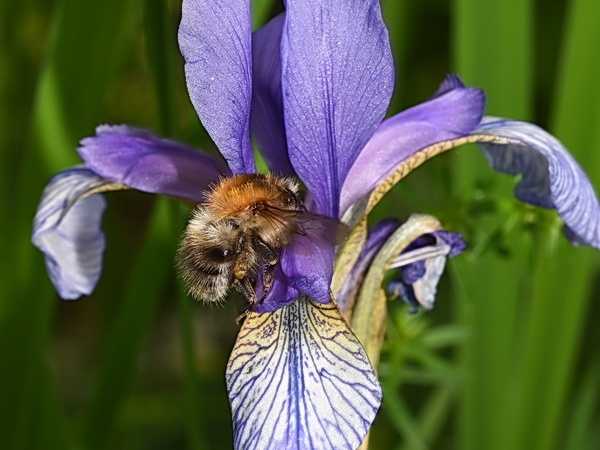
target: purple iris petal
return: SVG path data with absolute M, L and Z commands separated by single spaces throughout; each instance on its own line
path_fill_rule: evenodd
M 437 285 L 443 273 L 447 257 L 453 257 L 461 253 L 466 247 L 461 235 L 457 233 L 441 230 L 430 234 L 424 235 L 412 242 L 402 253 L 391 266 L 402 267 L 402 280 L 389 283 L 389 289 L 393 294 L 398 295 L 409 305 L 415 307 L 421 306 L 425 309 L 429 310 L 433 308 L 437 289 Z M 412 261 L 407 263 L 403 261 Z
M 332 247 L 319 247 L 313 240 L 310 235 L 305 236 L 298 236 L 291 244 L 286 247 L 282 255 L 281 265 L 283 271 L 287 276 L 291 286 L 315 301 L 322 303 L 329 303 L 331 299 L 330 294 L 330 286 L 333 274 L 333 259 L 334 253 Z
M 394 71 L 387 30 L 382 19 L 378 0 L 330 0 L 319 2 L 308 0 L 288 1 L 281 46 L 283 103 L 290 162 L 316 199 L 319 213 L 338 218 L 341 187 L 352 164 L 383 118 L 389 103 L 393 87 Z
M 101 195 L 95 194 L 80 200 L 81 196 L 94 189 L 107 184 L 106 180 L 98 176 L 85 167 L 76 167 L 61 172 L 50 180 L 44 191 L 34 219 L 32 239 L 33 244 L 44 253 L 47 269 L 52 282 L 61 298 L 71 300 L 91 293 L 96 285 L 101 273 L 103 252 L 105 247 L 105 237 L 100 228 L 101 219 L 105 208 L 105 201 Z
M 281 84 L 281 66 L 280 43 L 284 17 L 282 13 L 253 34 L 253 87 L 251 117 L 251 130 L 259 145 L 262 154 L 265 158 L 269 167 L 272 172 L 284 175 L 294 176 L 295 172 L 290 162 L 288 154 L 284 123 Z
M 499 136 L 519 142 L 507 145 L 497 144 L 479 144 L 494 169 L 512 175 L 522 174 L 522 178 L 516 187 L 515 194 L 521 201 L 548 208 L 555 208 L 566 225 L 567 236 L 573 243 L 587 245 L 600 248 L 600 206 L 594 190 L 582 169 L 564 147 L 554 137 L 533 124 L 491 117 L 487 117 L 482 120 L 481 125 L 472 133 Z
M 298 290 L 291 286 L 287 276 L 283 272 L 279 263 L 275 268 L 273 284 L 263 301 L 260 302 L 252 308 L 252 311 L 259 313 L 273 312 L 295 301 L 299 298 L 300 294 Z M 260 292 L 260 286 L 257 284 L 257 292 Z
M 230 171 L 222 161 L 192 149 L 182 144 L 158 137 L 146 130 L 122 125 L 118 126 L 104 126 L 97 127 L 95 136 L 83 139 L 78 151 L 88 168 L 97 174 L 111 181 L 124 184 L 137 190 L 183 198 L 199 202 L 203 200 L 202 193 L 223 175 L 229 175 Z
M 272 288 L 262 302 L 253 308 L 254 312 L 269 312 L 274 311 L 298 299 L 299 293 L 305 294 L 310 298 L 320 303 L 328 303 L 330 299 L 330 286 L 333 273 L 333 247 L 321 247 L 315 243 L 310 234 L 306 236 L 299 235 L 288 245 L 282 249 L 279 263 L 276 269 L 275 278 Z
M 425 260 L 419 260 L 404 267 L 402 274 L 403 281 L 408 284 L 413 284 L 424 276 L 426 272 L 425 264 Z
M 344 211 L 361 197 L 369 192 L 392 173 L 397 166 L 416 152 L 434 143 L 455 138 L 469 134 L 479 123 L 483 114 L 485 103 L 483 91 L 473 87 L 466 88 L 455 75 L 450 75 L 442 84 L 439 90 L 430 100 L 408 109 L 386 120 L 381 124 L 360 154 L 350 170 L 342 189 L 340 211 Z
M 181 52 L 185 60 L 185 69 L 188 92 L 200 119 L 235 174 L 255 172 L 255 165 L 250 141 L 249 126 L 252 75 L 251 60 L 250 0 L 184 0 L 182 7 L 182 18 L 179 30 L 179 43 Z

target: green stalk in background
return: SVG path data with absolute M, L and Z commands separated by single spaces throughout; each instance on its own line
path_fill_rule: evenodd
M 454 264 L 456 281 L 463 287 L 464 302 L 459 303 L 459 315 L 472 331 L 462 354 L 468 373 L 462 405 L 460 449 L 522 449 L 549 450 L 555 448 L 569 400 L 567 395 L 569 382 L 572 378 L 592 282 L 595 274 L 593 262 L 598 260 L 591 250 L 573 248 L 561 237 L 557 221 L 540 211 L 531 211 L 536 225 L 531 241 L 522 229 L 499 234 L 509 256 L 504 258 L 489 249 L 471 258 L 459 258 Z M 548 25 L 533 23 L 532 2 L 510 1 L 481 3 L 473 0 L 458 0 L 455 4 L 455 65 L 467 83 L 483 87 L 488 97 L 488 114 L 528 120 L 533 112 L 534 64 L 534 27 Z M 596 131 L 600 98 L 596 81 L 600 75 L 596 63 L 587 57 L 600 37 L 599 7 L 592 1 L 567 2 L 570 19 L 563 42 L 565 51 L 559 69 L 558 106 L 553 113 L 554 121 L 551 130 L 566 144 L 597 186 L 600 145 Z M 479 156 L 465 151 L 455 157 L 455 176 L 459 195 L 471 195 L 483 168 Z M 499 224 L 512 222 L 524 229 L 521 219 L 496 212 L 486 225 L 491 229 Z M 512 195 L 505 182 L 505 188 L 487 194 L 507 198 Z
M 42 259 L 30 244 L 31 225 L 36 205 L 44 184 L 53 173 L 77 161 L 74 149 L 79 137 L 90 131 L 98 120 L 96 116 L 111 76 L 126 44 L 132 16 L 131 2 L 111 0 L 93 4 L 65 0 L 56 4 L 49 39 L 50 45 L 44 65 L 41 69 L 33 108 L 28 141 L 20 155 L 10 157 L 18 166 L 14 184 L 9 187 L 11 193 L 9 209 L 11 219 L 6 232 L 10 239 L 4 238 L 11 261 L 10 273 L 15 274 L 0 285 L 0 358 L 3 368 L 0 374 L 0 395 L 3 405 L 13 405 L 2 409 L 0 447 L 13 449 L 56 448 L 69 448 L 63 428 L 51 426 L 61 424 L 60 411 L 44 357 L 48 343 L 52 313 L 57 301 L 44 272 Z
M 581 383 L 575 379 L 577 358 L 581 357 L 585 363 L 599 354 L 581 353 L 581 339 L 590 307 L 590 301 L 598 297 L 592 293 L 592 285 L 598 274 L 598 254 L 590 249 L 574 249 L 559 238 L 555 246 L 540 242 L 533 281 L 532 322 L 524 347 L 526 352 L 523 371 L 523 396 L 520 435 L 523 447 L 544 450 L 557 448 L 556 444 L 565 433 L 566 411 L 570 411 L 576 389 Z M 588 0 L 575 0 L 567 4 L 567 19 L 565 23 L 550 127 L 573 152 L 595 186 L 600 186 L 600 134 L 597 127 L 600 122 L 600 88 L 597 81 L 600 76 L 600 63 L 589 55 L 596 52 L 600 36 L 600 3 Z M 540 237 L 552 243 L 552 229 Z M 544 433 L 533 433 L 525 427 L 538 427 Z
M 520 291 L 527 271 L 521 233 L 517 230 L 508 230 L 506 225 L 510 219 L 504 211 L 496 211 L 483 222 L 477 217 L 478 240 L 485 241 L 489 234 L 504 233 L 503 245 L 510 256 L 503 257 L 489 246 L 478 254 L 468 254 L 453 261 L 452 266 L 457 284 L 462 287 L 456 305 L 459 319 L 471 330 L 462 352 L 462 359 L 467 372 L 464 395 L 461 399 L 461 419 L 459 447 L 466 450 L 511 448 L 503 439 L 512 432 L 506 428 L 507 414 L 510 410 L 505 401 L 509 393 L 519 317 Z M 456 71 L 463 77 L 466 84 L 480 86 L 486 93 L 488 114 L 525 119 L 530 119 L 532 95 L 532 2 L 519 0 L 481 2 L 474 0 L 457 0 L 454 4 L 454 58 Z M 454 154 L 453 163 L 455 193 L 458 198 L 473 198 L 479 194 L 476 187 L 482 179 L 499 176 L 488 169 L 481 154 L 474 148 L 466 148 Z M 493 198 L 512 198 L 511 188 L 506 179 L 503 186 L 485 194 Z

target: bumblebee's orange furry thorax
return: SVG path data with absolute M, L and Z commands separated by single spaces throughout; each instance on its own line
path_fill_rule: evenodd
M 249 213 L 258 205 L 264 204 L 281 209 L 289 209 L 289 205 L 285 204 L 282 199 L 288 198 L 290 188 L 297 189 L 297 184 L 292 179 L 275 177 L 269 174 L 240 174 L 223 180 L 212 189 L 207 196 L 207 206 L 214 215 L 220 219 L 236 217 Z

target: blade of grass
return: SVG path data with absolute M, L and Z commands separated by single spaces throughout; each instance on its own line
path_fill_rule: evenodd
M 174 74 L 176 57 L 178 52 L 176 34 L 171 25 L 167 1 L 145 0 L 143 4 L 144 18 L 144 33 L 146 44 L 146 52 L 149 70 L 153 80 L 159 124 L 158 128 L 162 134 L 175 138 L 177 118 L 177 110 Z
M 424 440 L 429 443 L 430 449 L 436 441 L 444 427 L 448 417 L 451 417 L 450 410 L 452 408 L 457 396 L 457 386 L 452 382 L 441 385 L 430 394 L 421 411 L 419 421 L 421 428 L 420 432 Z
M 176 136 L 177 132 L 175 127 L 177 116 L 175 84 L 173 75 L 177 50 L 176 34 L 170 25 L 170 18 L 166 2 L 158 2 L 154 0 L 145 0 L 144 9 L 146 45 L 150 70 L 153 77 L 159 123 L 159 128 L 162 134 L 172 137 Z M 199 392 L 197 388 L 197 372 L 195 362 L 195 344 L 194 339 L 192 305 L 191 301 L 185 293 L 178 288 L 177 292 L 184 372 L 184 378 L 183 401 L 190 449 L 199 450 L 209 448 L 202 434 L 202 424 L 199 406 L 201 401 Z M 180 212 L 179 216 L 182 223 L 187 215 Z
M 558 438 L 564 428 L 561 421 L 567 408 L 568 386 L 577 376 L 575 363 L 590 300 L 598 295 L 591 295 L 591 285 L 597 273 L 598 255 L 591 249 L 574 249 L 559 235 L 555 246 L 541 245 L 532 283 L 534 287 L 532 324 L 524 344 L 528 356 L 525 360 L 523 390 L 523 398 L 520 435 L 523 442 L 523 448 L 554 449 Z M 600 4 L 589 0 L 578 0 L 568 3 L 568 19 L 565 31 L 557 84 L 557 96 L 553 116 L 553 131 L 564 142 L 587 172 L 595 186 L 600 186 L 600 136 L 597 125 L 600 120 L 600 91 L 597 81 L 600 76 L 600 62 L 586 56 L 595 51 L 600 35 Z M 550 227 L 540 239 L 551 240 L 559 231 Z M 530 433 L 533 426 L 545 432 Z
M 451 263 L 455 280 L 462 288 L 461 297 L 465 300 L 457 303 L 459 317 L 469 329 L 469 336 L 462 352 L 462 360 L 468 374 L 461 406 L 459 434 L 459 448 L 468 450 L 513 448 L 505 440 L 512 430 L 505 428 L 509 409 L 506 405 L 507 383 L 511 375 L 512 354 L 518 317 L 519 288 L 526 273 L 519 234 L 514 231 L 505 236 L 504 243 L 509 254 L 508 258 L 488 249 L 480 255 L 463 255 Z M 454 58 L 456 70 L 468 84 L 482 87 L 486 92 L 488 114 L 526 119 L 531 112 L 532 88 L 532 2 L 519 0 L 497 0 L 486 2 L 475 0 L 459 0 L 454 3 Z M 473 198 L 477 193 L 475 186 L 479 180 L 494 177 L 481 155 L 474 148 L 456 151 L 453 159 L 455 192 L 460 198 Z M 498 179 L 499 186 L 485 193 L 493 198 L 512 197 L 512 183 Z M 478 230 L 490 229 L 507 220 L 501 211 L 476 224 Z
M 582 382 L 579 384 L 575 393 L 572 410 L 569 415 L 566 431 L 562 448 L 566 450 L 578 450 L 584 448 L 590 432 L 597 426 L 597 421 L 595 415 L 600 409 L 600 382 L 600 360 L 595 353 L 597 358 L 591 361 L 585 373 L 581 378 Z
M 386 414 L 389 418 L 395 430 L 402 438 L 401 442 L 406 443 L 406 446 L 412 450 L 424 450 L 428 448 L 427 444 L 420 435 L 417 421 L 412 415 L 404 401 L 401 399 L 399 394 L 394 391 L 393 386 L 382 384 L 384 392 L 388 392 L 392 395 L 387 395 L 383 397 L 382 407 L 386 410 Z M 397 448 L 405 448 L 400 443 Z
M 156 203 L 154 212 L 142 247 L 122 298 L 122 303 L 107 338 L 94 392 L 86 411 L 82 431 L 83 445 L 89 450 L 105 448 L 120 409 L 128 394 L 136 374 L 137 357 L 145 335 L 153 320 L 167 283 L 173 275 L 171 269 L 173 265 L 172 258 L 167 255 L 174 255 L 178 236 L 173 230 L 182 228 L 181 220 L 174 219 L 173 206 L 170 199 L 159 198 Z
M 197 386 L 198 376 L 196 365 L 193 323 L 193 304 L 191 299 L 187 296 L 185 292 L 178 290 L 178 295 L 180 318 L 182 349 L 184 364 L 185 380 L 184 398 L 183 400 L 185 409 L 187 412 L 186 417 L 188 429 L 189 443 L 189 448 L 197 450 L 208 449 L 208 444 L 202 433 L 203 428 L 202 415 L 200 409 L 200 405 L 202 400 Z
M 273 0 L 252 0 L 252 29 L 255 30 L 265 24 L 269 20 L 274 9 L 275 1 Z
M 407 68 L 406 59 L 409 46 L 409 28 L 411 23 L 409 19 L 411 2 L 392 0 L 382 0 L 381 4 L 382 12 L 388 26 L 395 66 L 396 74 L 396 83 L 393 95 L 389 109 L 389 115 L 400 111 L 403 98 L 405 98 L 403 87 L 405 86 L 403 75 Z
M 55 407 L 41 408 L 40 399 L 52 395 L 49 381 L 40 376 L 40 367 L 49 336 L 53 307 L 56 297 L 52 292 L 43 269 L 42 257 L 32 248 L 29 239 L 33 214 L 43 185 L 52 173 L 76 161 L 75 147 L 79 136 L 90 131 L 119 54 L 123 48 L 131 17 L 131 2 L 112 0 L 90 4 L 85 4 L 76 0 L 65 0 L 56 4 L 56 10 L 52 21 L 47 58 L 39 79 L 34 103 L 29 141 L 20 160 L 20 167 L 14 167 L 17 184 L 11 187 L 11 218 L 6 235 L 12 239 L 4 239 L 12 265 L 10 282 L 2 283 L 0 297 L 0 358 L 4 367 L 0 376 L 0 396 L 3 404 L 14 406 L 2 410 L 1 422 L 6 431 L 0 434 L 0 447 L 17 449 L 27 441 L 26 437 L 38 430 L 38 425 L 58 413 Z M 39 443 L 45 447 L 64 448 L 64 441 Z

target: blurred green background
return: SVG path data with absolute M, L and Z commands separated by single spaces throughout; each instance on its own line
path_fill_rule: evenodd
M 3 188 L 0 238 L 0 449 L 231 449 L 231 426 L 224 380 L 225 365 L 237 331 L 234 319 L 244 307 L 236 297 L 223 308 L 198 305 L 181 293 L 173 268 L 174 251 L 188 211 L 171 201 L 133 192 L 110 194 L 104 224 L 108 240 L 103 277 L 93 296 L 74 302 L 60 302 L 47 279 L 41 255 L 30 245 L 31 220 L 44 183 L 55 173 L 78 162 L 74 147 L 100 123 L 130 123 L 214 152 L 188 100 L 176 40 L 180 2 L 162 0 L 106 0 L 100 3 L 77 0 L 6 0 L 0 3 L 0 151 Z M 600 450 L 600 347 L 599 262 L 598 252 L 568 245 L 554 213 L 520 205 L 511 196 L 515 180 L 492 173 L 477 149 L 466 147 L 430 161 L 388 195 L 374 215 L 404 217 L 414 211 L 436 214 L 449 228 L 464 233 L 470 250 L 451 262 L 439 290 L 436 310 L 411 316 L 399 301 L 392 302 L 380 371 L 385 400 L 372 430 L 371 449 Z M 600 4 L 595 0 L 453 0 L 383 0 L 384 16 L 389 26 L 397 65 L 397 86 L 390 114 L 423 100 L 433 93 L 447 72 L 458 72 L 466 83 L 486 89 L 489 114 L 533 121 L 554 132 L 570 149 L 600 189 Z M 255 0 L 255 27 L 281 9 L 280 2 Z

